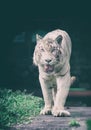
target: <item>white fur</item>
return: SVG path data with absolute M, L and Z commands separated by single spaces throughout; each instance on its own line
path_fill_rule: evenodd
M 68 95 L 69 89 L 75 78 L 70 76 L 70 65 L 69 60 L 70 62 L 71 48 L 71 40 L 68 34 L 64 31 L 57 29 L 57 30 L 50 32 L 47 34 L 42 38 L 38 38 L 38 34 L 37 37 L 37 44 L 34 51 L 33 62 L 38 66 L 39 72 L 39 79 L 41 86 L 42 91 L 44 99 L 45 105 L 44 109 L 39 113 L 42 114 L 50 114 L 50 113 L 54 115 L 55 116 L 62 116 L 62 115 L 66 116 L 70 116 L 70 114 L 68 111 L 64 110 L 64 106 L 66 101 L 66 99 Z M 61 44 L 60 42 L 59 50 L 63 54 L 59 54 L 60 57 L 60 61 L 58 62 L 53 54 L 52 55 L 50 50 L 46 50 L 44 45 L 47 45 L 44 43 L 48 40 L 46 39 L 52 39 L 53 41 L 52 45 L 58 47 L 55 40 L 60 34 L 63 38 Z M 54 71 L 50 73 L 48 73 L 44 71 L 44 66 L 46 63 L 46 59 L 50 59 L 52 60 L 50 64 L 54 66 Z M 44 52 L 40 51 L 44 49 L 45 49 Z M 47 46 L 49 44 L 48 42 Z

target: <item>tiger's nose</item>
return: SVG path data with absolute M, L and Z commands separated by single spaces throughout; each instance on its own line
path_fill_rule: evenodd
M 49 59 L 44 60 L 48 63 L 49 63 L 53 60 Z

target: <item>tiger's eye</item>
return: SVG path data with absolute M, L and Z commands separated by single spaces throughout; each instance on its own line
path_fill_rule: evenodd
M 54 48 L 52 51 L 53 56 L 54 55 L 56 54 L 56 50 Z
M 59 59 L 59 55 L 57 53 L 56 58 Z

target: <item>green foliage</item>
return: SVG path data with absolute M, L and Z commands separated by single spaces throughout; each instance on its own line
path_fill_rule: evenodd
M 86 122 L 87 126 L 87 130 L 91 130 L 91 119 L 88 119 Z
M 0 88 L 0 124 L 1 128 L 3 126 L 11 126 L 17 124 L 22 124 L 31 122 L 33 117 L 34 117 L 39 114 L 40 110 L 43 105 L 43 100 L 41 98 L 30 95 L 32 94 L 28 94 L 24 91 L 25 92 L 18 91 L 12 92 L 14 91 L 6 89 L 2 90 Z
M 80 123 L 76 120 L 74 119 L 70 121 L 69 124 L 70 127 L 79 127 L 80 125 Z

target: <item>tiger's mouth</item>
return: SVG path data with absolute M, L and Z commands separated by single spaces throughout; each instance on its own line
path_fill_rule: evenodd
M 50 73 L 54 71 L 54 66 L 52 65 L 46 64 L 48 65 L 44 65 L 44 70 L 46 73 Z

